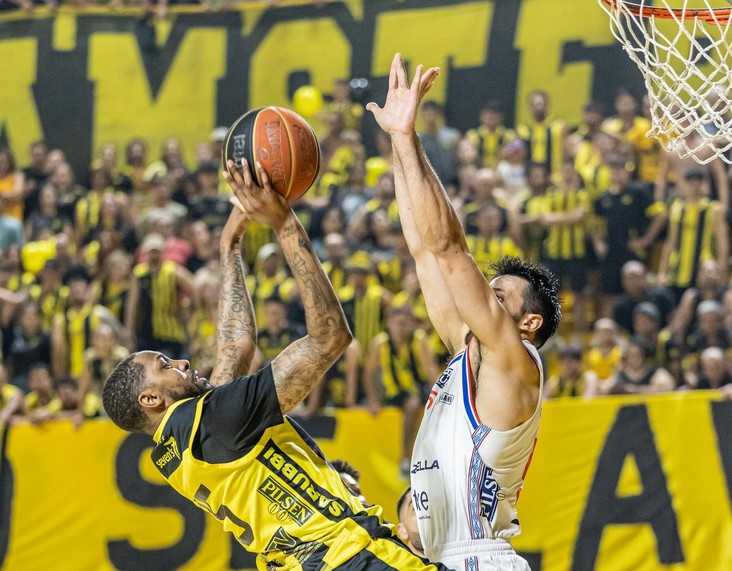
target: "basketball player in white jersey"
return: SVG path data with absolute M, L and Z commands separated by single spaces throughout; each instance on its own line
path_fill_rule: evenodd
M 454 357 L 432 390 L 413 451 L 411 475 L 412 496 L 425 556 L 458 571 L 529 570 L 528 564 L 514 552 L 508 540 L 521 531 L 515 505 L 535 446 L 540 414 L 543 373 L 537 350 L 556 330 L 560 317 L 556 278 L 543 269 L 511 257 L 496 264 L 497 276 L 489 285 L 470 254 L 459 218 L 424 154 L 414 128 L 418 105 L 440 72 L 437 68 L 418 68 L 410 88 L 399 53 L 392 63 L 387 98 L 383 108 L 372 102 L 367 107 L 392 140 L 398 209 L 404 232 L 415 262 L 431 321 Z

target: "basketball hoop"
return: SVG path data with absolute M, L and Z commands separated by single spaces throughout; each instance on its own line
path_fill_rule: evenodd
M 732 148 L 732 45 L 727 36 L 732 20 L 732 8 L 713 8 L 708 0 L 677 0 L 684 5 L 679 8 L 670 7 L 666 0 L 657 0 L 655 7 L 646 0 L 631 2 L 623 0 L 597 0 L 611 18 L 610 30 L 643 74 L 650 101 L 652 126 L 646 135 L 656 137 L 667 151 L 676 151 L 682 158 L 691 157 L 701 164 L 706 164 L 718 157 L 732 164 L 728 151 Z M 703 8 L 690 8 L 689 4 L 704 4 Z

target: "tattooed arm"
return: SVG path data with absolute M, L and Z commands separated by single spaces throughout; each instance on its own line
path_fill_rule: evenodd
M 306 318 L 307 335 L 286 348 L 272 363 L 272 370 L 282 413 L 289 411 L 307 396 L 314 386 L 343 353 L 352 339 L 342 309 L 331 284 L 317 258 L 306 233 L 292 211 L 281 229 L 277 231 L 285 258 L 294 276 L 301 294 Z
M 221 235 L 220 254 L 221 280 L 218 307 L 217 332 L 217 349 L 216 362 L 210 380 L 211 385 L 216 386 L 224 384 L 247 373 L 257 344 L 257 334 L 252 301 L 246 286 L 244 275 L 244 266 L 241 254 L 241 240 L 247 228 L 247 217 L 237 208 L 233 208 Z
M 266 174 L 259 164 L 257 166 L 264 188 L 260 188 L 253 184 L 247 166 L 243 164 L 243 175 L 231 163 L 229 170 L 234 173 L 232 187 L 240 207 L 245 211 L 250 219 L 270 224 L 278 236 L 286 260 L 294 276 L 302 298 L 306 319 L 307 335 L 287 347 L 272 363 L 272 371 L 281 411 L 285 414 L 303 400 L 314 386 L 346 349 L 352 338 L 343 312 L 332 286 L 314 252 L 307 234 L 285 200 L 273 191 Z

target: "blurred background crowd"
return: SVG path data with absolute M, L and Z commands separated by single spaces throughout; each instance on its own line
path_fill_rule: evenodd
M 719 159 L 703 167 L 664 152 L 656 140 L 645 137 L 649 124 L 647 102 L 621 89 L 611 110 L 588 101 L 580 125 L 569 125 L 552 114 L 550 98 L 542 91 L 532 92 L 526 102 L 532 119 L 524 125 L 505 125 L 501 105 L 487 101 L 467 133 L 452 128 L 441 104 L 427 100 L 421 109 L 420 135 L 426 153 L 463 221 L 470 249 L 489 280 L 492 262 L 507 254 L 544 263 L 561 278 L 564 314 L 558 335 L 542 350 L 547 372 L 546 397 L 593 397 L 608 394 L 731 388 L 732 293 L 728 281 L 728 171 Z M 230 210 L 229 191 L 220 174 L 220 154 L 227 127 L 218 127 L 196 147 L 196 164 L 186 164 L 173 128 L 161 149 L 149 148 L 144 139 L 130 140 L 124 149 L 102 144 L 88 170 L 74 172 L 62 150 L 39 140 L 29 147 L 29 162 L 20 162 L 6 149 L 0 149 L 0 322 L 3 364 L 0 368 L 0 422 L 42 422 L 48 418 L 69 417 L 76 422 L 102 414 L 99 396 L 105 377 L 131 350 L 150 349 L 188 360 L 205 377 L 213 368 L 219 276 L 218 237 Z M 356 339 L 296 414 L 311 415 L 326 407 L 367 407 L 374 413 L 387 404 L 404 410 L 404 455 L 406 459 L 425 398 L 449 357 L 430 324 L 414 267 L 402 234 L 394 194 L 390 142 L 383 132 L 364 142 L 365 108 L 353 98 L 353 81 L 337 80 L 328 95 L 305 90 L 292 106 L 320 126 L 321 170 L 317 184 L 293 206 L 306 227 L 340 299 Z M 304 315 L 297 291 L 270 228 L 252 223 L 243 249 L 259 332 L 259 351 L 252 368 L 259 368 L 304 332 Z

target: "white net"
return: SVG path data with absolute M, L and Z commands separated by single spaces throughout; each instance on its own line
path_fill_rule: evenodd
M 712 0 L 678 0 L 673 7 L 663 0 L 653 3 L 643 0 L 628 2 L 621 0 L 599 0 L 600 5 L 611 16 L 611 31 L 643 74 L 651 105 L 652 127 L 648 134 L 657 138 L 667 151 L 675 151 L 682 157 L 692 157 L 703 165 L 719 157 L 732 165 L 729 151 L 732 147 L 732 123 L 731 76 L 732 50 L 728 33 L 732 17 L 731 10 L 711 6 Z

